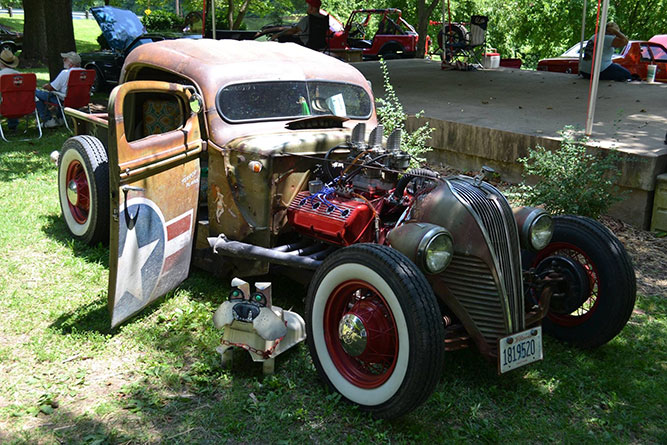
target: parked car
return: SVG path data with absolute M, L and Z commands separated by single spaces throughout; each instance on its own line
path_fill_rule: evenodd
M 0 24 L 0 50 L 5 48 L 9 49 L 14 53 L 22 49 L 23 32 L 14 31 L 14 30 L 4 25 Z
M 378 123 L 370 84 L 353 66 L 298 45 L 250 41 L 178 39 L 141 45 L 127 56 L 119 84 L 111 93 L 107 114 L 89 114 L 67 108 L 78 134 L 65 142 L 58 158 L 58 190 L 64 222 L 74 238 L 89 243 L 110 242 L 108 306 L 115 327 L 185 280 L 192 264 L 217 274 L 241 277 L 263 275 L 270 271 L 286 273 L 310 285 L 304 293 L 307 343 L 321 379 L 348 400 L 379 417 L 399 417 L 423 403 L 440 380 L 445 352 L 474 346 L 501 374 L 543 358 L 542 330 L 576 347 L 593 348 L 610 341 L 622 330 L 634 308 L 635 277 L 631 261 L 619 240 L 599 222 L 576 216 L 552 217 L 539 208 L 512 208 L 501 192 L 484 180 L 487 168 L 475 177 L 443 176 L 426 168 L 409 169 L 410 155 L 400 150 L 400 130 L 385 137 Z
M 102 32 L 102 38 L 106 41 L 105 49 L 94 52 L 80 54 L 82 59 L 82 67 L 96 70 L 96 77 L 93 90 L 109 88 L 118 84 L 121 69 L 128 54 L 137 47 L 143 44 L 167 39 L 188 38 L 202 38 L 197 34 L 190 34 L 163 32 L 159 33 L 148 33 L 138 17 L 132 11 L 108 6 L 97 6 L 90 9 Z
M 647 66 L 654 63 L 657 67 L 655 81 L 667 82 L 667 50 L 662 42 L 667 39 L 661 40 L 661 36 L 656 36 L 647 42 L 643 41 L 631 41 L 612 58 L 612 61 L 628 69 L 635 80 L 645 80 L 647 76 Z M 578 74 L 579 52 L 581 45 L 578 43 L 569 49 L 559 57 L 555 58 L 542 59 L 538 63 L 537 70 Z M 583 42 L 583 48 L 587 42 Z
M 405 58 L 412 58 L 416 55 L 418 35 L 414 28 L 402 18 L 402 11 L 395 8 L 387 9 L 364 9 L 354 10 L 350 15 L 345 26 L 333 15 L 323 10 L 319 10 L 321 14 L 329 17 L 329 29 L 327 39 L 328 50 L 343 50 L 354 49 L 361 50 L 363 59 L 376 59 L 381 56 L 386 59 Z M 256 34 L 255 38 L 282 31 L 289 26 L 268 25 Z M 427 50 L 431 38 L 427 38 Z
M 401 10 L 394 8 L 386 9 L 359 9 L 352 12 L 342 30 L 334 33 L 330 40 L 329 45 L 331 49 L 344 49 L 348 48 L 361 49 L 364 58 L 373 59 L 381 56 L 386 59 L 393 58 L 410 58 L 415 57 L 419 35 L 409 23 L 403 19 Z M 427 38 L 426 52 L 428 52 L 429 37 Z

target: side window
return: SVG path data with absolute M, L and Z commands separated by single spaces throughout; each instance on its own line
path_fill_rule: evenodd
M 651 56 L 648 45 L 647 45 L 643 44 L 645 45 L 640 45 L 641 59 L 644 60 L 651 60 Z
M 664 47 L 656 45 L 651 45 L 651 50 L 653 54 L 653 56 L 656 62 L 667 62 L 667 52 Z
M 153 135 L 161 134 L 178 129 L 184 125 L 186 115 L 184 111 L 184 105 L 178 97 L 165 93 L 142 92 L 127 95 L 123 104 L 123 112 L 126 137 L 129 143 Z

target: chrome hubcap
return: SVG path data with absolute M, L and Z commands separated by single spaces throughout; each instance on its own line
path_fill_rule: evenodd
M 76 205 L 78 200 L 78 194 L 77 185 L 75 181 L 71 179 L 67 186 L 67 198 L 71 205 Z
M 358 356 L 362 354 L 366 348 L 367 342 L 367 332 L 362 320 L 355 315 L 347 313 L 343 316 L 339 324 L 339 340 L 344 351 L 351 356 Z

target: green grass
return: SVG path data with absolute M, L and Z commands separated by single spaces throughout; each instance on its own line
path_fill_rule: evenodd
M 377 421 L 325 391 L 303 343 L 278 357 L 275 376 L 262 377 L 260 364 L 252 363 L 245 352 L 239 351 L 230 370 L 221 369 L 215 348 L 221 335 L 212 327 L 211 316 L 226 294 L 228 284 L 196 270 L 174 293 L 115 331 L 110 330 L 106 307 L 108 267 L 107 248 L 72 242 L 61 219 L 56 190 L 56 169 L 47 156 L 67 138 L 64 132 L 50 131 L 41 142 L 3 145 L 0 152 L 0 366 L 0 441 L 6 443 L 108 443 L 141 442 L 195 443 L 215 442 L 374 443 L 454 442 L 477 443 L 542 443 L 546 442 L 665 443 L 667 305 L 663 296 L 640 297 L 634 316 L 619 337 L 597 351 L 581 352 L 546 338 L 545 361 L 501 376 L 473 350 L 448 354 L 444 375 L 432 397 L 414 413 L 394 421 Z M 277 279 L 277 302 L 286 302 L 280 295 L 296 295 L 286 303 L 301 312 L 303 291 L 286 280 Z
M 102 246 L 90 247 L 70 239 L 60 215 L 56 186 L 56 167 L 49 160 L 49 153 L 62 145 L 68 134 L 50 129 L 41 141 L 0 145 L 0 443 L 319 443 L 643 443 L 667 443 L 665 414 L 667 395 L 667 303 L 664 296 L 639 297 L 635 313 L 619 337 L 598 350 L 584 353 L 546 337 L 544 361 L 501 376 L 474 351 L 449 352 L 442 379 L 430 399 L 410 415 L 394 421 L 378 421 L 326 391 L 317 374 L 304 343 L 276 358 L 276 374 L 266 377 L 245 352 L 237 351 L 232 369 L 222 369 L 215 349 L 221 337 L 210 319 L 228 291 L 228 284 L 195 269 L 178 289 L 115 331 L 110 329 L 107 307 L 108 250 Z M 275 278 L 275 302 L 303 313 L 303 290 L 288 280 Z
M 81 53 L 99 50 L 99 46 L 96 40 L 101 33 L 98 23 L 92 18 L 87 20 L 81 19 L 73 20 L 76 48 L 77 52 Z M 15 16 L 11 18 L 4 15 L 0 19 L 0 24 L 8 26 L 17 31 L 23 32 L 23 16 Z

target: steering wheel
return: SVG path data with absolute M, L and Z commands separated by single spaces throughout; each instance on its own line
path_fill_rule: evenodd
M 184 21 L 184 26 L 188 29 L 193 32 L 201 32 L 201 23 L 203 20 L 201 12 L 197 11 L 192 11 L 185 16 Z M 198 24 L 200 26 L 194 26 Z
M 353 27 L 354 29 L 350 32 L 349 37 L 361 39 L 365 39 L 366 29 L 361 23 L 354 23 Z
M 311 98 L 311 109 L 320 113 L 334 114 L 332 110 L 331 110 L 326 102 L 326 98 L 321 96 L 316 96 Z

